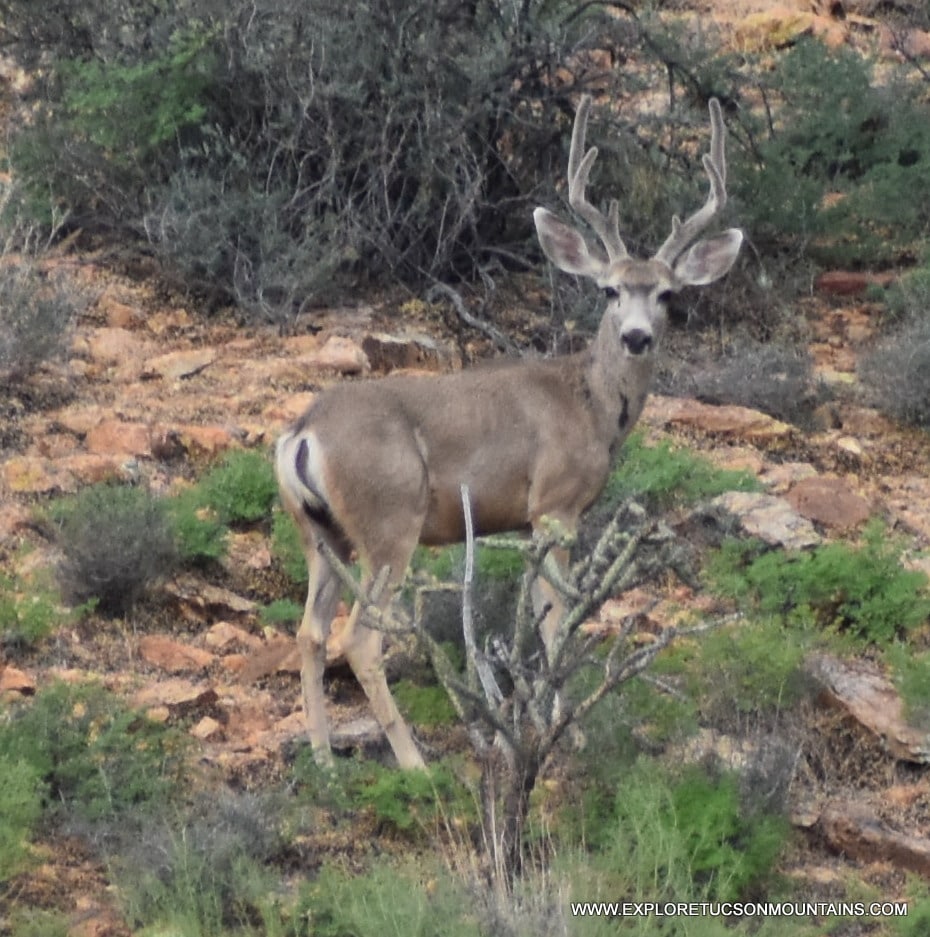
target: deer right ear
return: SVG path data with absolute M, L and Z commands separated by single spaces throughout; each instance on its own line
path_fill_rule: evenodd
M 604 261 L 592 255 L 583 237 L 573 228 L 563 223 L 553 214 L 544 208 L 540 207 L 534 210 L 534 219 L 540 243 L 548 259 L 561 270 L 567 273 L 580 275 L 596 279 L 603 272 L 605 265 Z

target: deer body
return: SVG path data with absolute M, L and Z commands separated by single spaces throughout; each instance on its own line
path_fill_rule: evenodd
M 735 229 L 685 250 L 725 200 L 722 119 L 715 101 L 711 107 L 713 141 L 705 164 L 713 188 L 707 205 L 683 225 L 675 218 L 671 237 L 651 261 L 629 258 L 618 234 L 615 202 L 605 217 L 585 200 L 584 189 L 597 150 L 582 155 L 589 100 L 578 110 L 569 161 L 569 201 L 596 231 L 607 249 L 607 261 L 592 253 L 580 234 L 540 207 L 533 216 L 546 255 L 562 270 L 594 278 L 609 297 L 596 338 L 586 351 L 552 360 L 513 360 L 434 377 L 400 376 L 332 387 L 320 395 L 292 429 L 278 440 L 276 463 L 283 504 L 301 529 L 310 575 L 307 604 L 298 636 L 304 709 L 312 745 L 321 761 L 331 758 L 322 680 L 326 640 L 339 596 L 339 583 L 318 545 L 321 539 L 345 559 L 356 550 L 369 583 L 386 566 L 392 583 L 401 581 L 417 543 L 446 544 L 465 538 L 460 486 L 467 483 L 477 534 L 538 528 L 545 517 L 558 520 L 570 531 L 607 482 L 612 455 L 641 415 L 652 377 L 654 349 L 664 331 L 666 299 L 685 285 L 707 283 L 723 275 L 734 262 L 743 235 Z M 364 689 L 402 767 L 422 767 L 423 760 L 389 692 L 382 669 L 382 635 L 361 623 L 356 605 L 341 637 L 342 650 Z M 562 604 L 554 589 L 540 578 L 536 589 L 538 604 L 550 608 L 540 633 L 548 650 Z

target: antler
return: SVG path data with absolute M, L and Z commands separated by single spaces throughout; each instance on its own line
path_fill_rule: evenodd
M 628 253 L 619 233 L 619 202 L 611 199 L 607 216 L 588 202 L 585 196 L 585 190 L 590 172 L 598 154 L 597 148 L 593 147 L 584 153 L 587 122 L 592 100 L 590 96 L 584 95 L 579 103 L 573 128 L 568 168 L 569 203 L 573 210 L 588 223 L 598 236 L 606 249 L 610 261 L 626 258 Z
M 662 261 L 671 266 L 679 256 L 725 205 L 727 200 L 726 184 L 725 129 L 720 104 L 716 98 L 710 98 L 709 107 L 712 134 L 709 153 L 703 156 L 702 161 L 710 182 L 710 192 L 704 205 L 683 223 L 677 215 L 672 218 L 672 232 L 655 255 L 655 259 Z

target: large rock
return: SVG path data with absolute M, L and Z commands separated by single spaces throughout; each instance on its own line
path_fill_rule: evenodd
M 852 487 L 845 479 L 833 477 L 815 476 L 799 480 L 786 494 L 786 500 L 803 516 L 832 530 L 843 531 L 853 529 L 868 520 L 872 512 L 870 503 L 863 497 L 854 491 Z
M 828 702 L 843 710 L 877 737 L 889 753 L 900 760 L 925 764 L 930 763 L 930 734 L 908 724 L 904 716 L 902 699 L 896 689 L 872 662 L 861 660 L 845 660 L 826 654 L 818 654 L 808 660 L 807 669 L 821 686 Z
M 717 519 L 724 526 L 738 525 L 746 534 L 756 537 L 773 546 L 780 546 L 786 549 L 801 549 L 821 543 L 821 539 L 810 520 L 800 515 L 785 498 L 768 494 L 745 492 L 727 492 L 714 499 L 702 509 L 704 513 Z
M 665 427 L 684 428 L 707 434 L 759 444 L 787 439 L 795 432 L 792 426 L 759 411 L 736 405 L 716 406 L 688 398 L 665 397 L 656 394 L 647 401 L 643 418 L 650 424 Z

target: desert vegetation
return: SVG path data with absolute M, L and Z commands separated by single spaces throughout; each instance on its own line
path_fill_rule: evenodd
M 723 495 L 768 490 L 752 469 L 723 469 L 691 445 L 642 430 L 627 440 L 605 490 L 574 540 L 498 541 L 419 553 L 384 625 L 398 649 L 391 687 L 428 754 L 429 772 L 398 772 L 376 743 L 322 770 L 302 743 L 285 744 L 266 767 L 234 773 L 200 757 L 193 711 L 153 712 L 130 701 L 147 672 L 134 648 L 154 630 L 191 637 L 169 585 L 179 580 L 246 596 L 254 639 L 294 631 L 308 585 L 298 533 L 278 504 L 266 439 L 245 438 L 221 456 L 127 460 L 120 477 L 10 498 L 23 518 L 0 536 L 0 664 L 43 670 L 34 692 L 0 698 L 0 935 L 76 934 L 67 888 L 47 884 L 56 853 L 92 873 L 117 935 L 204 937 L 419 934 L 858 935 L 905 937 L 924 933 L 930 910 L 927 880 L 896 869 L 859 877 L 851 859 L 829 855 L 796 815 L 822 792 L 893 782 L 915 825 L 925 802 L 926 765 L 898 761 L 866 734 L 822 710 L 808 661 L 821 653 L 877 666 L 897 690 L 912 726 L 928 731 L 930 602 L 924 541 L 877 506 L 866 523 L 804 549 L 784 548 L 707 521 L 704 506 Z M 622 228 L 632 252 L 654 251 L 674 213 L 703 199 L 700 163 L 708 97 L 721 100 L 730 136 L 728 223 L 746 231 L 748 248 L 726 282 L 676 301 L 659 389 L 715 404 L 748 406 L 793 427 L 771 448 L 777 465 L 810 459 L 835 472 L 856 454 L 846 445 L 814 458 L 815 438 L 844 406 L 866 407 L 906 426 L 902 454 L 870 452 L 872 472 L 922 454 L 930 418 L 930 205 L 930 88 L 926 57 L 908 52 L 907 35 L 930 28 L 922 3 L 856 11 L 885 31 L 827 44 L 813 28 L 739 45 L 711 20 L 698 29 L 685 3 L 399 2 L 355 4 L 130 0 L 111 9 L 65 0 L 39 15 L 31 0 L 0 0 L 0 43 L 23 78 L 11 86 L 0 186 L 0 450 L 4 458 L 27 449 L 26 418 L 87 389 L 93 369 L 69 373 L 75 333 L 93 316 L 94 288 L 69 276 L 66 259 L 84 254 L 124 278 L 144 274 L 229 338 L 310 333 L 316 312 L 378 294 L 450 316 L 468 358 L 503 344 L 527 354 L 577 348 L 597 323 L 599 298 L 569 277 L 547 277 L 530 219 L 535 205 L 558 205 L 574 108 L 581 92 L 596 98 L 589 137 L 605 150 L 591 188 L 620 193 Z M 812 351 L 811 282 L 833 267 L 890 275 L 856 299 L 874 325 L 850 383 L 826 383 Z M 580 917 L 573 901 L 880 901 L 892 894 L 908 898 L 907 918 Z M 556 545 L 572 549 L 567 612 L 573 643 L 557 673 L 547 672 L 533 639 L 527 584 Z M 797 873 L 813 855 L 845 865 L 816 882 Z M 262 680 L 297 703 L 297 680 L 274 672 Z M 241 563 L 242 547 L 269 555 L 261 573 Z M 540 718 L 557 690 L 567 718 Z M 515 326 L 512 297 L 538 308 Z M 367 598 L 346 568 L 343 598 Z M 66 431 L 50 423 L 50 452 Z M 351 694 L 337 675 L 331 694 Z

